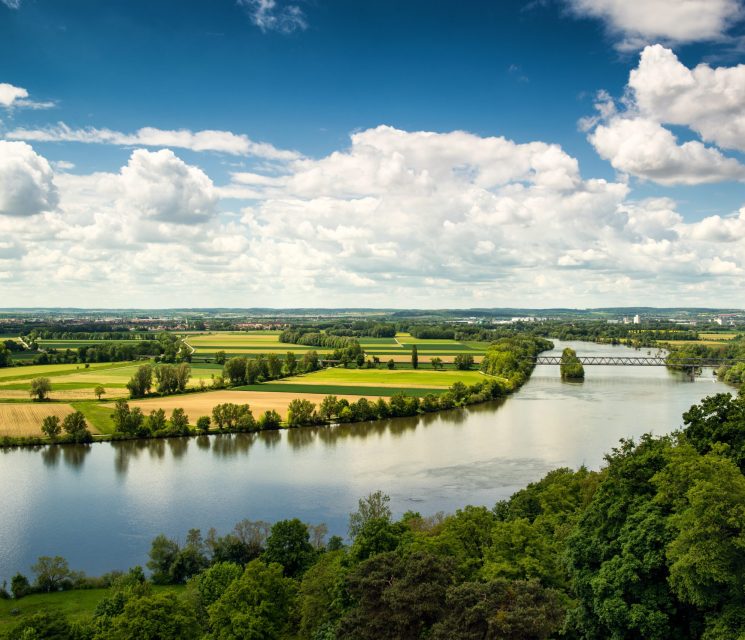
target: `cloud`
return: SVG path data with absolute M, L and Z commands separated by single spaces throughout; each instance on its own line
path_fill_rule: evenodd
M 47 160 L 34 152 L 30 145 L 20 142 L 9 142 L 0 140 L 0 215 L 19 217 L 28 217 L 55 208 L 57 203 L 57 192 L 53 180 L 53 172 Z
M 135 150 L 120 171 L 77 175 L 61 171 L 53 177 L 60 196 L 56 207 L 39 208 L 35 220 L 0 215 L 0 272 L 13 274 L 2 283 L 7 304 L 65 304 L 120 306 L 319 306 L 471 306 L 526 306 L 628 304 L 736 303 L 745 260 L 745 207 L 739 213 L 686 222 L 669 198 L 632 200 L 629 184 L 583 177 L 576 160 L 559 146 L 539 141 L 522 143 L 460 131 L 441 133 L 403 130 L 382 126 L 352 134 L 348 147 L 316 159 L 302 158 L 285 163 L 283 176 L 238 172 L 231 183 L 216 186 L 202 169 L 185 163 L 170 150 Z M 251 203 L 233 199 L 242 188 L 251 192 Z M 34 297 L 45 276 L 49 278 L 43 299 Z
M 641 55 L 638 67 L 631 72 L 628 85 L 634 107 L 642 114 L 659 122 L 688 127 L 700 135 L 703 140 L 714 143 L 723 148 L 745 151 L 745 65 L 713 68 L 706 64 L 700 64 L 691 70 L 682 64 L 670 49 L 656 45 L 645 48 Z
M 246 9 L 254 25 L 260 28 L 262 32 L 274 31 L 285 34 L 289 34 L 299 30 L 306 30 L 308 25 L 303 12 L 298 5 L 290 4 L 281 7 L 276 0 L 238 0 L 238 4 Z
M 149 127 L 142 128 L 131 135 L 108 129 L 89 128 L 73 129 L 60 122 L 57 126 L 38 129 L 17 128 L 6 133 L 6 139 L 45 142 L 74 142 L 90 144 L 108 144 L 124 146 L 143 146 L 183 148 L 198 152 L 211 151 L 237 155 L 253 156 L 275 161 L 285 161 L 299 158 L 300 154 L 294 151 L 280 150 L 267 143 L 254 142 L 246 136 L 226 131 L 208 130 L 193 132 L 189 130 L 165 130 Z
M 52 102 L 41 102 L 33 101 L 28 99 L 29 94 L 26 89 L 7 83 L 0 83 L 0 107 L 7 108 L 19 108 L 42 109 L 50 108 L 56 105 Z
M 588 131 L 588 139 L 601 157 L 608 160 L 619 172 L 666 185 L 686 185 L 745 180 L 745 167 L 738 159 L 727 156 L 718 148 L 704 144 L 708 142 L 723 148 L 745 150 L 745 66 L 713 69 L 707 65 L 700 65 L 691 70 L 680 63 L 672 51 L 659 45 L 647 46 L 641 54 L 638 67 L 631 71 L 620 111 L 611 96 L 606 91 L 599 91 L 596 104 L 597 115 L 579 120 L 580 129 Z M 675 135 L 663 125 L 684 126 L 701 139 L 680 143 Z
M 647 0 L 643 2 L 632 0 L 566 0 L 572 12 L 581 17 L 600 19 L 617 39 L 617 48 L 628 51 L 638 50 L 649 42 L 684 43 L 721 40 L 729 29 L 742 15 L 742 6 L 740 0 Z
M 602 158 L 609 160 L 614 168 L 624 173 L 666 185 L 684 184 L 692 185 L 733 180 L 745 181 L 745 167 L 735 159 L 726 157 L 720 152 L 697 141 L 691 141 L 680 144 L 672 133 L 654 121 L 642 118 L 613 117 L 607 124 L 597 126 L 588 139 Z
M 5 6 L 11 9 L 18 9 L 20 8 L 21 0 L 0 0 Z

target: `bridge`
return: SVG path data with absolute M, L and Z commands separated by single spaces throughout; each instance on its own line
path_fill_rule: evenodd
M 667 366 L 666 358 L 657 356 L 647 357 L 593 356 L 576 356 L 583 366 Z M 724 364 L 734 364 L 735 361 L 730 360 L 707 358 L 688 358 L 674 361 L 675 366 L 690 368 L 709 367 L 718 367 Z M 551 356 L 538 356 L 532 359 L 536 365 L 561 365 L 561 355 Z

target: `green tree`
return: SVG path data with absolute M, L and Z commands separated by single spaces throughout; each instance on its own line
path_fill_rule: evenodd
M 474 357 L 470 354 L 457 354 L 454 359 L 454 364 L 457 370 L 467 370 L 471 369 L 474 363 Z
M 559 632 L 564 616 L 564 609 L 559 592 L 545 588 L 537 581 L 516 581 L 498 580 L 491 582 L 468 582 L 449 587 L 447 591 L 443 617 L 432 629 L 431 640 L 499 640 L 506 638 L 513 640 L 544 640 L 555 637 Z
M 41 431 L 48 437 L 54 440 L 59 436 L 62 430 L 61 422 L 59 416 L 53 415 L 45 416 L 42 422 Z
M 72 441 L 77 442 L 86 442 L 90 441 L 92 437 L 83 413 L 79 411 L 76 411 L 64 417 L 62 424 L 62 428 Z
M 8 635 L 8 640 L 72 640 L 75 638 L 70 624 L 64 614 L 60 611 L 41 611 L 29 616 L 12 629 Z
M 247 372 L 248 360 L 244 357 L 233 357 L 226 361 L 224 367 L 224 376 L 229 380 L 232 385 L 242 385 L 247 383 Z
M 391 520 L 390 497 L 379 489 L 358 500 L 358 506 L 357 510 L 349 515 L 348 530 L 350 538 L 354 539 L 368 521 L 374 519 L 383 519 L 387 521 Z
M 319 628 L 335 628 L 344 611 L 345 595 L 345 580 L 347 573 L 344 561 L 344 553 L 340 551 L 332 551 L 321 555 L 316 563 L 304 574 L 299 593 L 300 633 L 301 638 L 312 640 Z
M 162 409 L 156 409 L 151 412 L 146 421 L 148 429 L 151 433 L 156 433 L 165 430 L 167 423 L 165 411 Z
M 196 429 L 202 433 L 206 433 L 210 430 L 211 420 L 209 416 L 202 416 L 197 419 L 196 426 L 198 428 Z
M 287 352 L 284 365 L 286 373 L 291 376 L 295 374 L 297 370 L 297 358 L 293 352 Z
M 288 404 L 287 423 L 289 427 L 295 427 L 312 424 L 316 422 L 315 404 L 306 399 L 294 399 Z
M 285 575 L 292 578 L 302 575 L 311 564 L 315 555 L 314 551 L 309 541 L 309 533 L 307 525 L 296 519 L 278 521 L 272 526 L 270 534 L 267 539 L 263 557 L 267 563 L 277 563 L 284 567 Z
M 15 599 L 19 599 L 27 595 L 32 592 L 32 588 L 28 579 L 24 574 L 16 573 L 11 580 L 11 593 Z
M 387 361 L 387 367 L 390 371 L 391 370 L 395 369 L 395 362 L 392 358 Z
M 360 564 L 348 577 L 347 586 L 354 605 L 342 619 L 337 636 L 338 640 L 378 640 L 382 638 L 405 640 L 426 637 L 433 624 L 444 615 L 446 602 L 446 593 L 454 578 L 453 562 L 448 557 L 439 557 L 425 551 L 416 551 L 404 555 L 394 552 L 378 554 Z
M 281 416 L 274 410 L 266 410 L 259 418 L 257 422 L 257 428 L 261 430 L 270 430 L 279 429 L 281 425 Z
M 49 378 L 43 377 L 31 379 L 29 395 L 36 400 L 42 401 L 47 399 L 52 390 L 52 386 Z
M 578 381 L 584 380 L 585 372 L 581 362 L 573 349 L 566 347 L 562 353 L 560 365 L 561 380 Z
M 433 369 L 438 370 L 443 368 L 442 358 L 435 356 L 431 358 L 430 362 Z
M 177 542 L 161 534 L 152 541 L 147 564 L 148 569 L 152 572 L 152 579 L 155 584 L 169 584 L 173 583 L 173 577 L 172 568 L 181 549 Z
M 248 564 L 240 578 L 232 582 L 219 599 L 208 608 L 211 633 L 205 637 L 215 640 L 270 640 L 288 637 L 290 629 L 290 613 L 294 608 L 297 587 L 292 579 L 284 577 L 281 566 L 274 563 L 267 565 L 256 559 Z
M 113 640 L 187 640 L 200 638 L 201 634 L 195 613 L 192 607 L 173 593 L 157 593 L 152 595 L 131 598 L 126 603 L 121 614 L 113 617 L 104 637 Z
M 59 556 L 52 557 L 48 556 L 40 556 L 32 567 L 32 571 L 35 575 L 35 584 L 38 590 L 46 592 L 52 592 L 71 587 L 73 582 L 74 575 L 71 571 L 67 562 L 63 557 Z
M 197 575 L 191 580 L 190 585 L 197 593 L 200 606 L 205 609 L 217 601 L 234 580 L 239 579 L 243 572 L 243 568 L 238 564 L 231 562 L 217 562 L 210 567 Z
M 224 350 L 220 350 L 215 353 L 215 363 L 217 364 L 224 365 L 226 361 L 226 353 Z
M 106 393 L 106 392 L 105 388 L 101 385 L 97 385 L 94 390 L 94 394 L 100 402 L 102 396 Z
M 149 393 L 152 387 L 153 369 L 151 365 L 140 365 L 130 380 L 127 384 L 127 389 L 129 390 L 131 398 L 139 398 L 143 397 Z
M 175 433 L 183 435 L 189 435 L 189 419 L 182 408 L 174 408 L 171 415 L 170 422 L 171 430 Z
M 411 356 L 411 361 L 412 367 L 413 369 L 417 369 L 419 364 L 417 347 L 414 343 L 414 345 L 412 345 Z

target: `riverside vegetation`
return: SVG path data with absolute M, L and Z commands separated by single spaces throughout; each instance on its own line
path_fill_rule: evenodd
M 289 403 L 284 421 L 274 409 L 255 417 L 249 405 L 229 402 L 215 405 L 210 415 L 200 416 L 195 420 L 196 432 L 247 432 L 278 428 L 354 422 L 411 416 L 493 400 L 514 392 L 527 381 L 534 366 L 533 358 L 542 351 L 552 348 L 552 343 L 542 338 L 516 336 L 495 341 L 484 355 L 480 368 L 485 378 L 469 385 L 457 379 L 449 388 L 422 395 L 399 393 L 392 389 L 388 400 L 382 397 L 373 402 L 364 397 L 352 402 L 332 394 L 327 395 L 317 404 L 303 397 Z M 231 386 L 237 389 L 294 375 L 299 372 L 310 373 L 322 367 L 318 353 L 312 350 L 304 353 L 302 359 L 296 360 L 293 354 L 287 354 L 284 362 L 274 354 L 252 358 L 239 356 L 225 360 L 222 376 L 212 379 L 211 389 L 219 389 Z M 102 439 L 114 439 L 183 436 L 194 434 L 189 417 L 182 408 L 174 408 L 169 419 L 161 408 L 155 408 L 146 416 L 142 409 L 121 398 L 116 400 L 111 415 L 114 431 Z M 147 397 L 155 384 L 158 394 L 165 395 L 210 390 L 205 384 L 196 389 L 187 387 L 191 373 L 190 364 L 183 362 L 179 364 L 140 365 L 126 385 L 132 399 Z M 93 440 L 82 412 L 77 411 L 61 420 L 55 416 L 45 417 L 40 429 L 47 438 L 0 438 L 0 445 L 9 446 L 69 442 L 87 442 Z M 358 354 L 359 345 L 351 338 L 334 338 L 338 350 L 340 359 Z M 42 401 L 52 389 L 49 379 L 37 379 L 31 382 L 32 392 Z M 460 353 L 454 367 L 467 372 L 473 364 L 473 358 Z M 435 361 L 431 365 L 435 371 L 443 365 Z M 69 430 L 67 423 L 78 425 L 77 430 Z M 370 360 L 369 368 L 377 368 Z M 318 342 L 314 336 L 307 341 Z
M 228 533 L 189 531 L 182 542 L 160 535 L 152 541 L 147 567 L 90 579 L 71 570 L 62 558 L 42 557 L 33 568 L 33 580 L 18 573 L 0 594 L 0 633 L 11 639 L 102 640 L 169 639 L 360 640 L 593 639 L 616 638 L 733 640 L 745 633 L 745 399 L 722 393 L 693 406 L 683 415 L 683 429 L 668 436 L 624 440 L 608 454 L 601 470 L 558 468 L 493 507 L 467 506 L 450 515 L 409 512 L 394 520 L 387 497 L 378 491 L 361 500 L 357 511 L 350 515 L 347 541 L 335 536 L 327 539 L 324 525 L 310 526 L 295 518 L 268 524 L 242 520 Z

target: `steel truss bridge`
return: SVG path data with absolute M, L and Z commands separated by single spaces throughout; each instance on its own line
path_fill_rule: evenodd
M 630 357 L 608 356 L 576 356 L 580 363 L 584 366 L 667 366 L 666 357 Z M 712 367 L 718 367 L 724 364 L 736 364 L 731 360 L 704 358 L 690 358 L 677 360 L 670 364 L 675 366 L 689 368 Z M 538 356 L 532 359 L 536 365 L 560 365 L 562 360 L 561 356 Z

